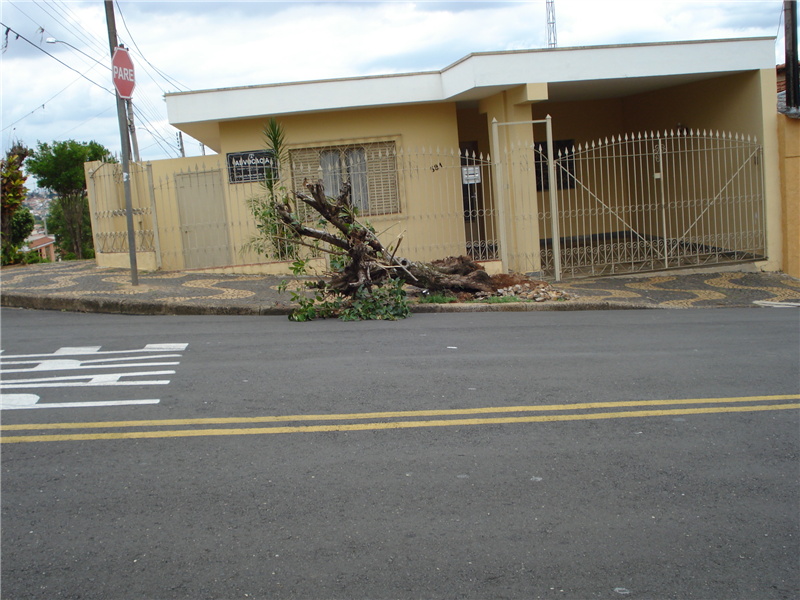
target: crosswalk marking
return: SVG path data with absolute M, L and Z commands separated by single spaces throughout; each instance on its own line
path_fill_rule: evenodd
M 37 393 L 7 393 L 11 390 L 29 390 L 33 392 L 55 388 L 132 387 L 160 385 L 169 385 L 170 379 L 154 379 L 153 376 L 174 375 L 176 370 L 163 368 L 176 366 L 181 363 L 176 360 L 187 347 L 187 343 L 161 343 L 146 345 L 138 349 L 102 351 L 102 346 L 72 346 L 62 347 L 51 353 L 7 355 L 0 349 L 0 392 L 0 410 L 13 410 L 51 408 L 72 408 L 158 404 L 160 399 L 89 400 L 49 402 Z M 94 373 L 79 374 L 79 371 L 94 370 Z

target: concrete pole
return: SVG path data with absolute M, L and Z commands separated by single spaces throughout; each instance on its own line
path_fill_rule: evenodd
M 125 197 L 126 215 L 131 273 L 131 282 L 133 286 L 138 286 L 138 269 L 136 253 L 136 242 L 133 216 L 130 174 L 129 140 L 125 106 L 124 101 L 117 91 L 116 96 L 118 119 L 122 153 L 122 166 L 123 182 Z M 107 21 L 110 51 L 112 57 L 118 44 L 117 40 L 113 4 L 112 0 L 104 0 Z
M 126 104 L 128 119 L 128 123 L 133 150 L 134 160 L 136 163 L 140 163 L 140 159 L 138 143 L 134 122 L 134 113 L 131 99 L 126 99 Z
M 498 213 L 498 234 L 500 247 L 501 267 L 503 273 L 508 273 L 509 263 L 507 238 L 506 223 L 504 190 L 505 186 L 503 174 L 503 164 L 500 158 L 501 156 L 499 134 L 499 124 L 496 118 L 493 118 L 491 123 L 492 139 L 492 152 L 494 156 L 493 162 L 494 166 L 495 200 Z
M 547 138 L 549 193 L 551 218 L 552 246 L 553 251 L 555 280 L 558 282 L 562 279 L 561 267 L 560 240 L 560 227 L 558 207 L 558 182 L 556 178 L 556 174 L 552 125 L 552 117 L 548 114 L 546 117 L 546 132 Z
M 799 57 L 798 46 L 798 36 L 797 31 L 798 27 L 797 4 L 796 0 L 785 0 L 784 5 L 785 43 L 785 60 L 786 104 L 788 108 L 800 109 L 800 68 L 798 64 Z

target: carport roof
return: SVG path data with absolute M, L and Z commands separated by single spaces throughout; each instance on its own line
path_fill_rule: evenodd
M 225 88 L 166 94 L 169 123 L 215 150 L 220 151 L 219 122 L 257 118 L 280 115 L 437 102 L 474 102 L 526 83 L 546 83 L 548 101 L 584 100 L 626 96 L 737 72 L 775 68 L 774 38 L 739 39 L 544 49 L 473 53 L 439 71 L 348 78 Z

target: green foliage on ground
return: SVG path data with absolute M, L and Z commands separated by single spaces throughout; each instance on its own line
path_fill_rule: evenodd
M 529 300 L 524 300 L 515 296 L 492 296 L 482 299 L 478 299 L 469 301 L 469 302 L 484 303 L 492 304 L 507 303 L 512 303 L 525 302 Z
M 320 318 L 338 318 L 344 321 L 375 320 L 396 320 L 409 317 L 410 311 L 402 281 L 391 278 L 380 286 L 360 286 L 353 296 L 344 296 L 331 290 L 327 286 L 317 284 L 313 294 L 308 296 L 301 292 L 293 292 L 293 301 L 299 305 L 288 318 L 293 321 L 304 322 Z
M 458 299 L 454 295 L 447 292 L 435 292 L 427 294 L 421 295 L 417 297 L 417 303 L 423 303 L 441 304 L 457 302 Z

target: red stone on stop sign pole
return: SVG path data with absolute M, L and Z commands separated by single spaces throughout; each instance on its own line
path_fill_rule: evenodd
M 128 99 L 132 97 L 132 93 L 135 85 L 134 67 L 127 48 L 117 47 L 114 52 L 112 59 L 112 74 L 114 85 L 121 98 Z

